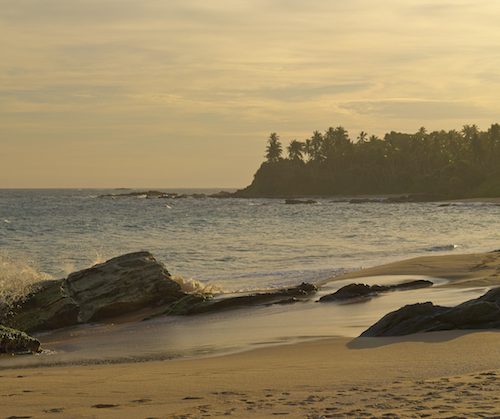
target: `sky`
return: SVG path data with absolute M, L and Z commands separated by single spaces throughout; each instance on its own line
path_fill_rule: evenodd
M 0 188 L 76 187 L 245 187 L 264 158 L 266 140 L 271 132 L 277 132 L 285 145 L 292 139 L 306 139 L 313 131 L 343 125 L 355 139 L 360 130 L 379 136 L 390 130 L 414 132 L 421 126 L 432 129 L 458 129 L 466 123 L 476 123 L 483 129 L 500 120 L 500 2 L 494 0 L 49 0 L 0 0 Z

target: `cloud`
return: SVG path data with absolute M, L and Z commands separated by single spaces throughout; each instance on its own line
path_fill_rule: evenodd
M 353 132 L 363 130 L 380 134 L 392 129 L 411 130 L 427 121 L 434 127 L 460 127 L 464 122 L 494 120 L 499 112 L 500 81 L 497 69 L 500 63 L 497 45 L 500 2 L 493 0 L 335 0 L 33 0 L 0 0 L 0 37 L 3 49 L 0 64 L 0 124 L 3 138 L 8 138 L 13 150 L 24 141 L 36 158 L 50 140 L 54 153 L 46 156 L 47 174 L 54 163 L 66 157 L 56 153 L 69 144 L 102 144 L 99 150 L 114 149 L 111 144 L 130 143 L 130 154 L 155 150 L 148 158 L 177 155 L 170 163 L 172 172 L 187 173 L 193 159 L 204 157 L 198 145 L 206 142 L 214 152 L 212 168 L 243 154 L 249 159 L 239 163 L 234 179 L 250 179 L 268 133 L 276 130 L 287 138 L 299 138 L 332 125 L 342 125 Z M 212 172 L 200 165 L 197 172 L 185 178 L 184 185 L 205 185 Z M 0 162 L 0 181 L 8 173 L 11 179 L 24 174 L 9 158 Z M 105 180 L 108 172 L 122 170 L 123 178 L 135 176 L 114 160 L 115 168 L 104 166 L 95 175 Z M 235 155 L 226 156 L 224 138 L 230 138 Z M 146 167 L 143 176 L 151 175 L 151 184 L 159 184 Z M 190 156 L 177 150 L 192 148 Z M 74 153 L 75 168 L 80 156 Z M 41 185 L 43 177 L 34 179 Z
M 347 110 L 352 111 L 362 116 L 366 115 L 382 117 L 418 120 L 447 120 L 451 119 L 462 120 L 472 120 L 475 118 L 494 117 L 494 113 L 483 107 L 477 104 L 459 101 L 434 100 L 416 99 L 387 99 L 385 100 L 367 100 L 353 101 L 341 104 L 340 107 Z

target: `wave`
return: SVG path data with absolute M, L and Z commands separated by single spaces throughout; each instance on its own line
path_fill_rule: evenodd
M 191 278 L 185 278 L 179 275 L 174 275 L 170 278 L 181 286 L 181 290 L 186 293 L 194 293 L 210 295 L 221 294 L 223 293 L 223 290 L 219 287 L 213 284 L 207 283 L 202 282 Z
M 38 270 L 32 265 L 27 262 L 16 260 L 4 253 L 0 253 L 0 302 L 4 305 L 9 306 L 23 299 L 33 290 L 37 283 L 46 280 L 52 279 L 51 276 Z
M 438 245 L 429 247 L 424 249 L 424 251 L 431 252 L 451 251 L 457 249 L 458 247 L 458 245 L 454 244 L 447 244 L 445 245 Z

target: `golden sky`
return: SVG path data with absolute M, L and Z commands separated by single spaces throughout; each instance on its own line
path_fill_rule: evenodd
M 307 138 L 313 130 L 344 125 L 354 139 L 360 130 L 379 135 L 391 130 L 415 131 L 422 125 L 430 130 L 459 128 L 466 123 L 476 123 L 483 129 L 500 120 L 500 2 L 496 0 L 108 0 L 0 0 L 0 187 L 241 187 L 248 184 L 263 158 L 266 138 L 272 130 L 278 132 L 284 141 Z

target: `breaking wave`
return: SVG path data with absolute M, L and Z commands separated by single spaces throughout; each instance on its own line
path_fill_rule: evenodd
M 33 290 L 35 285 L 41 281 L 52 279 L 50 275 L 39 271 L 27 262 L 23 262 L 19 260 L 15 260 L 6 254 L 0 253 L 0 303 L 8 306 L 17 301 L 21 300 Z
M 219 287 L 210 283 L 206 283 L 190 278 L 185 278 L 179 275 L 174 275 L 170 278 L 181 286 L 181 290 L 186 293 L 195 293 L 209 295 L 221 294 L 224 291 Z

